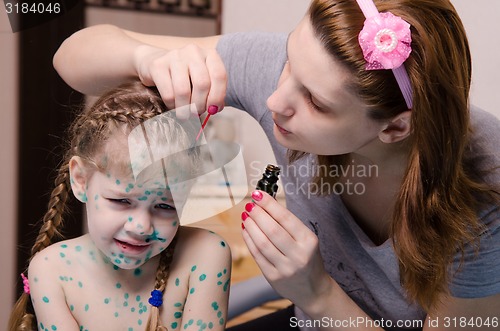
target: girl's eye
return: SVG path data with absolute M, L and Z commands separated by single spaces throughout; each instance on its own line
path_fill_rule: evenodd
M 163 210 L 171 211 L 175 211 L 176 209 L 175 207 L 167 204 L 159 204 L 155 206 L 157 208 Z
M 120 204 L 128 204 L 126 205 L 130 204 L 130 201 L 128 199 L 107 199 L 113 203 Z

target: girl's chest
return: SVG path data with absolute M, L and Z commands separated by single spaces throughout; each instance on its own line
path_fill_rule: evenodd
M 80 330 L 87 330 L 92 331 L 107 330 L 120 331 L 145 330 L 146 325 L 152 308 L 148 301 L 154 288 L 154 282 L 144 280 L 143 286 L 139 289 L 124 282 L 87 282 L 81 281 L 74 286 L 66 286 L 64 289 L 68 306 L 79 326 Z M 184 305 L 187 294 L 187 289 L 181 286 L 176 286 L 174 282 L 169 281 L 163 296 L 163 302 L 161 306 L 161 319 L 169 329 L 180 324 Z

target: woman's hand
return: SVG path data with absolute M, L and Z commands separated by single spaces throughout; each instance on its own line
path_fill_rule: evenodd
M 221 111 L 223 107 L 227 81 L 225 68 L 221 59 L 215 49 L 205 49 L 194 44 L 190 44 L 179 49 L 167 50 L 147 45 L 138 46 L 134 55 L 134 65 L 138 76 L 145 86 L 157 86 L 162 98 L 167 106 L 171 109 L 191 104 L 195 104 L 197 112 L 201 114 L 207 110 L 209 106 L 214 105 Z
M 279 294 L 295 303 L 300 308 L 309 310 L 321 305 L 322 299 L 328 297 L 332 288 L 332 280 L 325 270 L 319 250 L 319 242 L 315 234 L 311 231 L 294 215 L 266 193 L 261 191 L 256 191 L 251 195 L 255 203 L 250 203 L 245 206 L 246 211 L 242 215 L 243 238 L 265 277 Z

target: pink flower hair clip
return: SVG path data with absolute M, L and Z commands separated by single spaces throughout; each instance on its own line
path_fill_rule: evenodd
M 412 109 L 412 92 L 411 83 L 407 72 L 404 66 L 404 63 L 411 53 L 411 35 L 410 24 L 389 12 L 383 13 L 379 13 L 373 1 L 374 0 L 356 0 L 366 18 L 364 26 L 359 35 L 358 38 L 364 57 L 367 62 L 366 66 L 366 70 L 370 70 L 391 69 L 393 72 L 407 104 L 408 109 Z

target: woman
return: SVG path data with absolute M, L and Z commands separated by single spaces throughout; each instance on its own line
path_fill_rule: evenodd
M 73 88 L 89 93 L 137 75 L 145 85 L 157 85 L 168 108 L 194 102 L 200 110 L 210 105 L 231 105 L 245 110 L 258 120 L 271 141 L 278 163 L 283 167 L 282 184 L 285 189 L 288 210 L 262 192 L 255 192 L 243 215 L 243 237 L 264 275 L 277 292 L 296 304 L 292 315 L 280 315 L 282 328 L 342 330 L 421 329 L 425 330 L 464 329 L 463 321 L 497 327 L 500 304 L 500 231 L 498 187 L 500 180 L 498 142 L 500 123 L 492 116 L 468 106 L 471 69 L 469 49 L 463 26 L 453 6 L 446 0 L 396 0 L 370 1 L 314 0 L 307 15 L 289 36 L 246 33 L 199 39 L 191 39 L 143 35 L 109 26 L 98 26 L 78 32 L 63 44 L 54 59 L 56 69 Z M 255 324 L 248 329 L 266 328 Z

